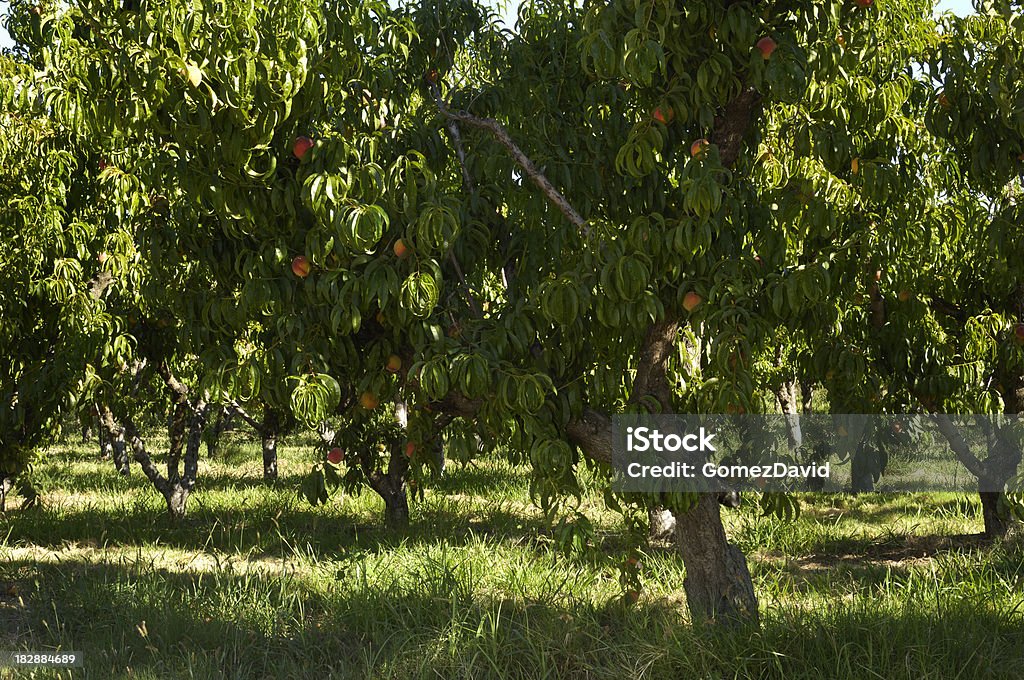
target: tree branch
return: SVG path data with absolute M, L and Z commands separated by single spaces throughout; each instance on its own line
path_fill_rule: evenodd
M 479 318 L 482 316 L 479 306 L 469 287 L 460 265 L 453 251 L 449 251 L 449 259 L 452 264 L 466 297 L 469 308 L 474 317 Z
M 462 145 L 461 134 L 458 125 L 454 120 L 449 120 L 448 124 L 446 127 L 450 135 L 462 173 L 463 181 L 466 189 L 472 194 L 476 194 L 476 189 L 471 175 L 466 164 L 466 156 L 463 144 Z
M 952 318 L 962 325 L 966 320 L 966 314 L 960 307 L 936 295 L 930 295 L 929 307 L 934 311 L 943 314 Z
M 588 236 L 590 232 L 584 219 L 569 202 L 551 183 L 526 154 L 518 147 L 505 128 L 496 120 L 489 118 L 482 118 L 463 111 L 452 111 L 445 104 L 436 85 L 430 87 L 436 103 L 441 114 L 450 120 L 457 121 L 487 131 L 506 149 L 520 168 L 570 222 L 581 230 L 584 236 Z
M 236 401 L 232 400 L 229 405 L 239 417 L 257 432 L 257 434 L 263 434 L 263 428 L 262 424 L 244 410 L 244 408 Z
M 476 196 L 476 189 L 466 163 L 466 155 L 461 139 L 461 135 L 457 123 L 453 120 L 449 120 L 447 128 L 452 141 L 461 170 L 464 186 L 471 196 Z M 478 318 L 482 317 L 480 309 L 469 287 L 460 265 L 453 251 L 449 251 L 449 259 L 453 266 L 467 299 L 468 304 L 473 315 Z
M 744 140 L 753 122 L 761 112 L 762 106 L 762 96 L 755 88 L 748 88 L 742 92 L 728 103 L 724 109 L 715 117 L 710 137 L 710 141 L 718 147 L 720 160 L 725 167 L 730 167 L 734 164 L 742 149 Z
M 668 377 L 668 362 L 673 353 L 679 327 L 679 319 L 675 318 L 655 323 L 649 327 L 639 350 L 637 370 L 630 396 L 630 403 L 638 403 L 641 398 L 651 395 L 660 403 L 660 412 L 665 413 L 671 412 L 673 403 Z
M 958 428 L 952 423 L 947 415 L 934 413 L 933 416 L 940 431 L 946 439 L 954 453 L 963 465 L 979 480 L 985 478 L 985 467 L 979 459 L 972 452 L 969 444 L 963 437 Z
M 164 381 L 176 404 L 184 403 L 187 399 L 188 392 L 188 388 L 178 381 L 171 371 L 166 361 L 161 360 L 156 366 L 156 370 Z
M 105 403 L 100 409 L 100 422 L 111 438 L 116 439 L 123 433 L 132 449 L 133 457 L 139 464 L 144 473 L 157 490 L 166 497 L 170 493 L 169 481 L 163 477 L 147 452 L 143 441 L 131 418 L 125 415 L 121 419 L 123 425 L 118 425 L 115 421 L 112 412 Z

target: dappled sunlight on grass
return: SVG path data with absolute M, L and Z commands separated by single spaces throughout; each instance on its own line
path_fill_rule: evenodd
M 9 512 L 0 519 L 0 582 L 17 594 L 0 599 L 0 620 L 8 625 L 7 645 L 27 649 L 59 646 L 87 651 L 87 677 L 447 677 L 817 677 L 860 678 L 886 667 L 890 677 L 942 677 L 951 668 L 967 668 L 967 676 L 1017 677 L 1024 640 L 1021 549 L 1014 543 L 994 547 L 970 536 L 982 528 L 976 499 L 952 494 L 805 496 L 800 518 L 790 523 L 762 516 L 751 499 L 724 515 L 729 533 L 747 553 L 763 610 L 762 630 L 716 631 L 690 627 L 682 589 L 685 574 L 679 557 L 668 543 L 647 546 L 639 558 L 643 590 L 635 607 L 623 605 L 617 571 L 581 556 L 567 556 L 556 549 L 551 529 L 528 496 L 529 471 L 494 460 L 455 465 L 413 505 L 413 525 L 405 535 L 387 534 L 380 525 L 382 505 L 373 493 L 334 497 L 324 506 L 312 508 L 296 494 L 299 479 L 313 460 L 308 446 L 282 447 L 281 480 L 263 483 L 256 444 L 239 442 L 231 455 L 202 463 L 200 484 L 185 522 L 170 522 L 159 497 L 136 468 L 127 480 L 80 446 L 52 450 L 37 470 L 46 498 L 43 507 Z M 587 490 L 582 506 L 615 564 L 627 555 L 623 518 L 605 509 L 596 490 Z

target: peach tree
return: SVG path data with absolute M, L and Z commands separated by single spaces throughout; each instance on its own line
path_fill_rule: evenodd
M 930 2 L 597 1 L 526 3 L 514 33 L 500 30 L 489 11 L 467 0 L 389 5 L 383 2 L 157 3 L 142 0 L 126 5 L 81 1 L 40 8 L 25 43 L 40 67 L 23 85 L 49 122 L 113 162 L 108 191 L 119 295 L 139 313 L 120 378 L 112 365 L 92 386 L 111 402 L 110 427 L 127 429 L 137 460 L 149 458 L 125 394 L 147 369 L 173 401 L 183 473 L 149 474 L 179 515 L 194 483 L 199 434 L 213 404 L 230 402 L 285 411 L 345 454 L 316 467 L 303 492 L 323 502 L 329 485 L 369 485 L 384 496 L 392 523 L 402 524 L 407 479 L 427 483 L 429 441 L 441 436 L 458 457 L 501 449 L 531 462 L 534 496 L 553 515 L 570 510 L 581 464 L 607 471 L 611 458 L 611 415 L 626 412 L 757 412 L 772 408 L 768 386 L 783 370 L 828 387 L 833 408 L 866 411 L 879 391 L 865 343 L 848 341 L 871 324 L 885 271 L 912 271 L 922 250 L 913 225 L 940 197 L 915 189 L 924 175 L 941 188 L 950 177 L 930 170 L 943 150 L 921 130 L 935 91 L 913 71 L 934 39 Z M 694 619 L 757 619 L 758 605 L 743 553 L 728 542 L 715 498 L 696 493 L 611 498 L 627 511 L 666 505 L 676 516 L 675 540 L 689 574 L 684 585 Z M 766 510 L 793 512 L 790 498 L 764 496 Z M 410 412 L 406 428 L 390 423 L 391 408 Z M 950 34 L 967 45 L 977 36 Z
M 96 180 L 81 171 L 91 158 L 86 148 L 49 120 L 12 105 L 28 95 L 18 84 L 31 76 L 31 67 L 0 55 L 0 101 L 5 102 L 0 115 L 0 351 L 5 359 L 0 366 L 0 480 L 4 494 L 15 479 L 27 499 L 35 498 L 28 472 L 36 448 L 52 440 L 86 393 L 86 367 L 91 360 L 117 361 L 127 350 L 129 339 L 116 333 L 100 299 L 107 284 L 91 251 L 97 234 L 94 202 L 97 192 Z
M 1024 403 L 1024 272 L 1020 264 L 1021 180 L 1024 169 L 1024 118 L 1019 105 L 1024 94 L 1016 74 L 1021 57 L 1024 26 L 1017 2 L 985 3 L 980 14 L 964 18 L 948 15 L 939 21 L 923 55 L 923 78 L 929 86 L 920 137 L 930 137 L 927 161 L 912 199 L 916 215 L 900 239 L 879 253 L 880 281 L 868 290 L 871 310 L 861 336 L 887 407 L 943 413 L 1020 414 Z M 962 433 L 950 425 L 944 431 L 949 444 L 968 471 L 980 480 L 985 534 L 996 537 L 1006 533 L 1012 513 L 1020 513 L 1019 494 L 1008 496 L 998 490 L 1012 483 L 1022 456 L 1013 436 L 996 438 L 982 451 L 972 450 Z

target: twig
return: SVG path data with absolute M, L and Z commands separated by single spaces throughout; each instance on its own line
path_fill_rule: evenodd
M 454 252 L 449 251 L 449 258 L 454 268 L 463 290 L 466 296 L 470 310 L 474 317 L 478 318 L 482 317 L 480 309 L 470 289 Z
M 464 186 L 471 196 L 475 196 L 477 192 L 471 175 L 466 164 L 466 154 L 462 143 L 460 131 L 458 125 L 454 120 L 450 120 L 447 129 L 451 138 L 461 170 Z M 450 250 L 449 257 L 467 299 L 468 304 L 473 315 L 479 319 L 482 315 L 479 306 L 466 280 L 459 262 L 454 253 Z

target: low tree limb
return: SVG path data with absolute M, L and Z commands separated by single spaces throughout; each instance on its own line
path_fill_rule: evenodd
M 263 425 L 252 416 L 236 401 L 232 400 L 229 405 L 242 420 L 255 430 L 257 434 L 263 434 Z
M 976 477 L 981 480 L 986 473 L 984 464 L 977 458 L 971 450 L 969 443 L 965 440 L 958 427 L 954 425 L 947 415 L 935 413 L 933 415 L 938 428 L 949 444 L 954 453 L 963 465 Z

